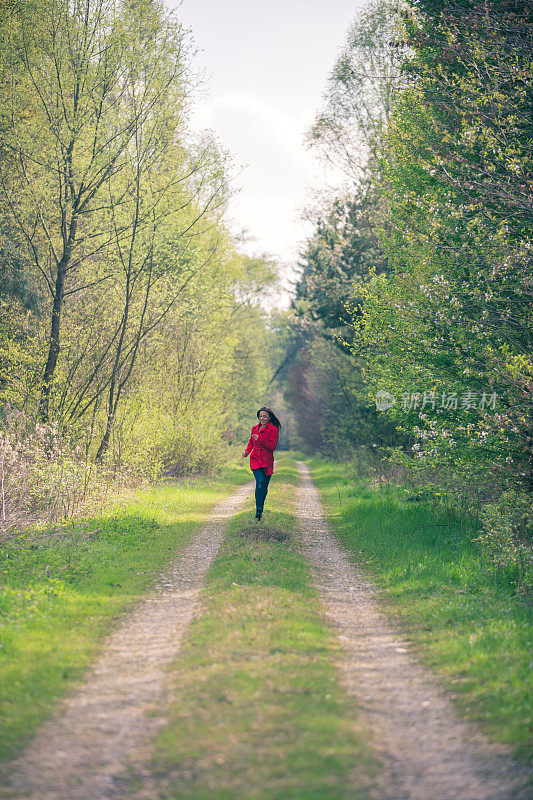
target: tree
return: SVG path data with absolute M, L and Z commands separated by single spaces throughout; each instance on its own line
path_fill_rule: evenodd
M 406 71 L 415 79 L 411 105 L 412 114 L 416 104 L 420 107 L 417 127 L 424 127 L 424 135 L 419 137 L 420 153 L 417 162 L 434 180 L 449 188 L 462 204 L 469 207 L 471 217 L 480 216 L 493 228 L 503 225 L 520 238 L 531 233 L 533 206 L 531 199 L 531 139 L 533 127 L 531 120 L 531 84 L 530 57 L 533 40 L 531 30 L 532 12 L 527 3 L 517 1 L 497 4 L 473 2 L 428 2 L 429 9 L 421 18 L 405 15 L 407 45 L 414 54 L 407 62 Z
M 306 342 L 284 368 L 283 375 L 286 385 L 286 395 L 294 415 L 299 447 L 306 451 L 340 459 L 351 459 L 356 453 L 361 456 L 361 447 L 367 450 L 382 445 L 394 445 L 400 442 L 392 423 L 388 420 L 384 421 L 377 412 L 374 401 L 366 396 L 360 368 L 349 354 L 343 352 L 330 341 L 316 333 L 309 336 Z
M 60 349 L 61 318 L 65 300 L 88 287 L 81 279 L 82 265 L 99 258 L 120 237 L 129 235 L 127 224 L 118 231 L 111 223 L 113 216 L 110 201 L 121 204 L 135 188 L 135 179 L 122 185 L 124 194 L 117 196 L 110 189 L 128 163 L 140 128 L 150 126 L 153 134 L 144 139 L 145 150 L 138 169 L 145 171 L 162 141 L 164 147 L 173 137 L 184 113 L 188 84 L 186 77 L 186 37 L 180 25 L 150 0 L 122 4 L 105 0 L 58 0 L 42 8 L 39 49 L 36 57 L 31 17 L 20 8 L 16 15 L 24 72 L 13 74 L 8 102 L 13 114 L 10 125 L 3 131 L 2 150 L 11 154 L 11 160 L 3 163 L 0 175 L 0 203 L 16 230 L 15 246 L 39 272 L 52 299 L 50 338 L 42 380 L 39 408 L 43 421 L 49 419 L 52 388 Z M 95 280 L 103 284 L 111 277 L 103 272 Z
M 396 394 L 396 403 L 387 415 L 418 439 L 407 462 L 422 481 L 430 478 L 433 495 L 483 515 L 483 504 L 502 495 L 498 513 L 504 514 L 501 525 L 515 541 L 501 539 L 500 562 L 505 564 L 513 551 L 519 559 L 530 544 L 525 515 L 511 514 L 504 497 L 510 488 L 530 507 L 533 482 L 531 443 L 533 382 L 531 304 L 531 127 L 530 15 L 524 4 L 505 5 L 419 1 L 417 14 L 406 16 L 406 70 L 411 84 L 398 99 L 386 140 L 379 187 L 387 204 L 381 239 L 389 260 L 390 274 L 373 277 L 365 288 L 362 317 L 354 318 L 354 352 L 366 360 L 365 374 L 369 396 L 381 389 Z M 487 538 L 495 537 L 488 521 Z
M 330 76 L 322 110 L 318 115 L 308 137 L 309 144 L 335 165 L 343 170 L 351 181 L 357 183 L 368 176 L 368 170 L 375 163 L 379 150 L 382 133 L 388 126 L 393 108 L 395 95 L 401 85 L 401 57 L 396 45 L 400 3 L 395 1 L 372 0 L 360 11 L 349 29 L 345 44 Z
M 390 122 L 395 95 L 400 85 L 401 57 L 394 46 L 399 19 L 399 2 L 378 2 L 372 0 L 360 12 L 350 27 L 345 44 L 329 79 L 322 109 L 309 133 L 308 143 L 320 154 L 342 168 L 351 181 L 341 196 L 334 197 L 326 209 L 318 209 L 309 216 L 315 217 L 316 233 L 309 241 L 301 260 L 302 275 L 297 287 L 295 306 L 298 314 L 320 322 L 323 331 L 334 335 L 340 346 L 349 347 L 349 321 L 352 313 L 358 309 L 357 287 L 366 281 L 371 270 L 380 273 L 388 268 L 376 233 L 382 218 L 381 200 L 374 187 L 377 160 L 383 133 Z
M 318 324 L 321 333 L 346 352 L 350 352 L 351 324 L 354 313 L 359 313 L 361 297 L 357 290 L 368 280 L 371 271 L 379 274 L 387 269 L 387 262 L 379 243 L 377 233 L 379 214 L 378 202 L 371 186 L 367 186 L 366 193 L 357 194 L 354 199 L 336 197 L 328 210 L 317 218 L 315 234 L 309 239 L 306 250 L 300 256 L 301 276 L 297 284 L 293 307 L 300 321 L 306 319 Z
M 398 2 L 370 2 L 358 15 L 349 30 L 344 47 L 330 77 L 322 108 L 308 136 L 308 145 L 345 172 L 349 182 L 341 194 L 333 197 L 325 206 L 308 213 L 315 223 L 315 230 L 300 257 L 301 272 L 292 306 L 295 316 L 293 342 L 297 345 L 287 352 L 284 373 L 297 388 L 289 388 L 294 402 L 301 405 L 301 397 L 307 397 L 298 415 L 300 428 L 308 446 L 324 448 L 326 442 L 343 456 L 351 446 L 382 440 L 391 441 L 392 431 L 390 424 L 382 424 L 368 398 L 362 396 L 362 360 L 352 354 L 353 317 L 360 314 L 364 294 L 362 290 L 372 274 L 388 271 L 387 260 L 377 235 L 383 216 L 382 202 L 373 182 L 382 135 L 390 120 L 395 95 L 400 84 L 400 59 L 397 48 L 390 46 L 398 24 Z M 320 417 L 320 424 L 304 424 L 309 414 Z M 319 354 L 327 360 L 328 366 L 319 367 Z M 322 345 L 316 337 L 330 340 Z

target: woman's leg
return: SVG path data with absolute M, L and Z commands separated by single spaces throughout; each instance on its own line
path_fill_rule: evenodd
M 256 516 L 260 517 L 262 513 L 264 504 L 264 499 L 266 495 L 265 488 L 266 478 L 270 476 L 265 476 L 264 468 L 257 468 L 252 470 L 253 473 L 256 480 L 255 496 L 256 508 Z
M 261 507 L 263 510 L 265 500 L 268 493 L 268 488 L 271 476 L 272 475 L 265 475 L 264 489 L 263 496 L 263 502 Z
M 262 489 L 259 500 L 259 502 L 257 505 L 256 516 L 259 520 L 264 510 L 264 504 L 268 491 L 268 487 L 271 475 L 266 475 L 263 468 L 263 474 L 264 476 L 262 484 Z

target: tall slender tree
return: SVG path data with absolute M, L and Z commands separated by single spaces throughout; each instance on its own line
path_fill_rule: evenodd
M 34 42 L 36 33 L 23 7 L 16 14 L 20 55 L 24 66 L 23 76 L 11 81 L 9 103 L 13 117 L 2 135 L 2 146 L 12 157 L 0 174 L 0 202 L 17 229 L 17 245 L 43 278 L 52 302 L 49 344 L 42 377 L 39 409 L 42 420 L 49 420 L 51 395 L 60 348 L 61 320 L 65 299 L 87 287 L 81 279 L 81 265 L 103 253 L 117 239 L 115 227 L 103 224 L 106 211 L 111 220 L 109 186 L 127 166 L 138 129 L 155 115 L 171 120 L 169 137 L 178 118 L 185 114 L 187 89 L 187 38 L 181 26 L 152 0 L 122 3 L 117 0 L 55 0 L 42 7 L 37 57 Z M 94 279 L 102 283 L 109 277 L 104 274 Z M 124 198 L 114 197 L 113 202 L 122 203 Z

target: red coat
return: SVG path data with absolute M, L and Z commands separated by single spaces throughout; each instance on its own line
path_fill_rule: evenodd
M 273 423 L 269 421 L 263 430 L 260 430 L 260 424 L 253 425 L 250 439 L 246 448 L 245 453 L 250 454 L 250 468 L 253 469 L 264 467 L 267 475 L 273 475 L 274 460 L 273 453 L 277 446 L 279 434 L 277 427 Z M 252 439 L 255 433 L 260 437 L 256 440 Z

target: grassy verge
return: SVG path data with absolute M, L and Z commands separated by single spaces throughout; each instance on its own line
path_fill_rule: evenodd
M 233 518 L 222 549 L 210 570 L 204 592 L 205 613 L 193 623 L 175 666 L 175 701 L 168 711 L 168 724 L 157 740 L 152 770 L 159 782 L 158 792 L 161 797 L 188 800 L 336 800 L 364 798 L 375 766 L 362 734 L 354 731 L 355 704 L 338 687 L 334 659 L 340 655 L 335 639 L 326 625 L 305 564 L 297 549 L 290 500 L 298 478 L 292 461 L 280 457 L 266 503 L 264 521 L 258 526 L 251 522 L 252 507 Z
M 375 489 L 347 477 L 345 467 L 309 459 L 313 477 L 335 530 L 343 543 L 383 590 L 384 601 L 418 650 L 423 660 L 441 675 L 463 713 L 478 722 L 491 739 L 513 745 L 518 756 L 531 759 L 532 684 L 531 655 L 531 609 L 523 599 L 514 595 L 512 576 L 492 571 L 483 561 L 473 531 L 451 515 L 433 513 L 427 504 L 407 501 L 407 494 L 398 489 Z
M 159 570 L 184 547 L 215 504 L 236 485 L 250 478 L 249 471 L 239 466 L 210 481 L 193 481 L 177 486 L 166 486 L 139 492 L 125 504 L 115 504 L 102 517 L 78 520 L 67 527 L 26 533 L 0 547 L 0 760 L 13 757 L 71 683 L 80 676 L 96 654 L 101 640 L 118 614 L 140 599 Z

